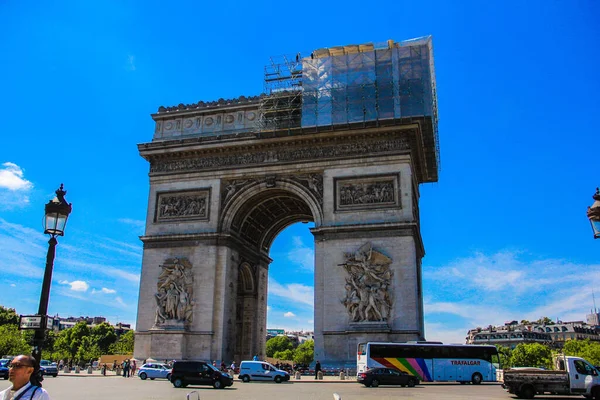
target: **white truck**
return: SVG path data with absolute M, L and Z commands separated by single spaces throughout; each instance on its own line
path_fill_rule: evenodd
M 519 398 L 532 399 L 536 394 L 581 395 L 589 399 L 600 400 L 600 379 L 598 370 L 587 361 L 579 357 L 567 356 L 561 356 L 555 360 L 557 370 L 553 371 L 534 368 L 529 369 L 525 368 L 503 370 L 502 387 Z

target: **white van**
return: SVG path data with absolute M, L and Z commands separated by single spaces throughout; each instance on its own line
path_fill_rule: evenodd
M 290 375 L 285 371 L 276 369 L 272 364 L 264 361 L 242 361 L 240 366 L 239 379 L 245 382 L 250 382 L 251 380 L 262 381 L 273 381 L 280 384 L 283 381 L 289 381 Z

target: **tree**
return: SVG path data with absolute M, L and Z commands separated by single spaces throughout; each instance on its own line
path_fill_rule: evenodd
M 585 359 L 594 365 L 600 365 L 600 343 L 595 342 L 591 342 L 588 338 L 584 340 L 572 340 L 566 341 L 563 349 L 563 353 L 568 356 L 575 356 L 580 357 Z
M 130 330 L 120 336 L 117 342 L 113 343 L 110 347 L 109 354 L 129 354 L 133 353 L 134 347 L 134 331 Z
M 0 355 L 8 355 L 31 354 L 31 347 L 27 343 L 23 337 L 18 329 L 18 326 L 11 324 L 8 324 L 0 326 Z
M 513 350 L 508 347 L 500 345 L 496 345 L 498 351 L 500 362 L 500 367 L 504 369 L 506 368 L 510 368 L 512 366 L 511 363 L 511 357 L 512 351 Z
M 293 345 L 291 341 L 287 336 L 282 335 L 269 339 L 266 343 L 266 355 L 269 357 L 274 357 L 275 352 L 281 352 L 287 350 L 293 350 Z
M 0 305 L 0 326 L 7 325 L 13 325 L 18 326 L 19 322 L 19 315 L 17 314 L 15 309 L 11 308 L 6 308 Z
M 274 358 L 280 359 L 281 360 L 285 360 L 292 361 L 294 356 L 294 351 L 289 349 L 288 350 L 280 351 L 274 353 Z
M 77 353 L 82 342 L 83 338 L 90 335 L 90 330 L 85 321 L 80 321 L 73 327 L 65 330 L 60 333 L 54 344 L 54 349 L 55 351 L 53 357 L 57 358 L 67 358 L 72 360 L 76 359 Z
M 96 326 L 91 329 L 91 334 L 92 342 L 96 344 L 101 354 L 108 354 L 111 345 L 117 341 L 117 336 L 114 328 L 109 323 L 104 322 Z
M 99 358 L 102 354 L 99 345 L 93 341 L 93 336 L 87 336 L 81 339 L 81 343 L 77 351 L 76 358 L 82 362 L 87 362 L 90 360 Z
M 535 322 L 536 324 L 545 325 L 554 325 L 554 322 L 548 317 L 542 317 L 536 321 Z
M 521 343 L 512 351 L 511 362 L 511 366 L 522 367 L 543 367 L 550 368 L 552 364 L 552 353 L 549 347 L 543 345 L 538 343 Z
M 295 351 L 293 361 L 300 364 L 309 364 L 313 361 L 314 357 L 314 340 L 307 340 L 298 346 Z

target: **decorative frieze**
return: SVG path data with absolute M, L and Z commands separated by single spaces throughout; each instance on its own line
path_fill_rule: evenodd
M 307 188 L 315 197 L 321 206 L 323 202 L 323 178 L 322 174 L 315 173 L 306 175 L 293 175 L 287 176 L 269 175 L 262 177 L 244 179 L 226 180 L 222 180 L 221 207 L 222 209 L 233 199 L 235 194 L 242 191 L 251 186 L 262 183 L 265 183 L 268 188 L 276 187 L 278 181 L 293 181 Z
M 203 189 L 201 190 L 174 192 L 166 192 L 158 193 L 157 197 L 155 222 L 167 222 L 177 220 L 209 220 L 210 189 Z
M 150 173 L 156 173 L 188 172 L 213 168 L 258 165 L 273 163 L 290 162 L 316 159 L 320 160 L 338 157 L 359 155 L 363 156 L 370 153 L 379 153 L 410 149 L 407 139 L 402 137 L 393 139 L 364 142 L 356 142 L 318 146 L 313 145 L 304 147 L 290 148 L 283 147 L 277 150 L 261 150 L 250 153 L 246 147 L 241 152 L 224 155 L 217 155 L 194 158 L 151 160 Z
M 348 274 L 345 287 L 347 296 L 342 300 L 342 304 L 346 307 L 351 323 L 376 321 L 385 322 L 389 320 L 393 302 L 391 290 L 391 280 L 394 272 L 389 268 L 393 260 L 373 248 L 371 242 L 366 242 L 355 253 L 344 253 L 345 261 L 342 265 Z
M 399 174 L 390 175 L 364 176 L 348 178 L 338 178 L 334 179 L 334 186 L 336 202 L 336 211 L 352 211 L 360 209 L 387 208 L 394 207 L 401 208 L 401 203 L 399 189 Z

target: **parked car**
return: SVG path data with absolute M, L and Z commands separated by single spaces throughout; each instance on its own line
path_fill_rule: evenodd
M 146 380 L 148 377 L 152 380 L 158 378 L 170 380 L 171 374 L 171 369 L 164 364 L 158 363 L 146 363 L 140 367 L 138 371 L 138 375 L 141 380 Z
M 233 377 L 227 373 L 220 371 L 209 363 L 201 361 L 175 361 L 171 371 L 170 382 L 177 388 L 182 388 L 191 385 L 208 385 L 212 386 L 216 389 L 221 389 L 233 385 Z
M 285 371 L 277 369 L 270 363 L 263 361 L 241 361 L 240 368 L 239 379 L 245 382 L 250 382 L 251 380 L 262 381 L 272 381 L 279 383 L 290 380 L 290 375 Z
M 9 374 L 8 365 L 10 361 L 9 359 L 0 359 L 0 377 L 1 377 L 6 380 L 7 379 Z
M 377 387 L 380 385 L 396 385 L 413 387 L 419 383 L 418 378 L 405 372 L 390 368 L 375 368 L 358 374 L 357 379 L 358 383 L 363 384 L 367 387 Z
M 40 372 L 44 375 L 50 375 L 54 377 L 57 377 L 58 373 L 58 369 L 57 364 L 48 360 L 41 360 L 40 363 Z

